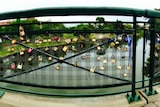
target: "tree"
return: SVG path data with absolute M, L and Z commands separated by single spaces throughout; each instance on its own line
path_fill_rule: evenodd
M 97 17 L 96 20 L 96 22 L 100 22 L 96 24 L 96 27 L 100 29 L 103 29 L 105 20 L 103 17 Z

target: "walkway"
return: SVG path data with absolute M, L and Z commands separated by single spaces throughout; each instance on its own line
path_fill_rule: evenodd
M 149 104 L 146 104 L 146 102 L 143 98 L 140 101 L 129 104 L 128 103 L 125 97 L 126 94 L 122 94 L 109 96 L 93 97 L 85 98 L 63 98 L 51 97 L 53 98 L 48 97 L 36 96 L 25 94 L 20 93 L 10 92 L 7 91 L 1 99 L 0 97 L 0 106 L 3 107 L 160 107 L 160 86 L 153 87 L 158 91 L 159 94 L 147 97 L 149 100 Z M 143 91 L 141 90 L 140 90 L 141 92 Z

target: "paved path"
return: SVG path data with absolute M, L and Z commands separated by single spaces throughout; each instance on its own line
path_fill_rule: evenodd
M 142 100 L 128 104 L 127 100 L 125 97 L 126 94 L 122 94 L 109 96 L 93 97 L 83 98 L 64 98 L 50 97 L 34 96 L 32 95 L 19 93 L 11 92 L 6 91 L 6 92 L 2 98 L 0 98 L 0 107 L 160 107 L 160 86 L 153 87 L 158 91 L 159 94 L 147 97 L 149 101 L 149 104 L 146 104 L 146 102 L 144 98 L 142 98 Z M 144 94 L 141 89 L 140 91 Z

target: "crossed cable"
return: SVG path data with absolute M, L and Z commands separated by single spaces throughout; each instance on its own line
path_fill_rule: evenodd
M 64 61 L 80 55 L 97 47 L 97 46 L 101 46 L 107 43 L 109 41 L 105 41 L 99 44 L 93 46 L 78 53 L 63 59 L 60 59 L 50 54 L 40 50 L 36 48 L 33 48 L 24 44 L 23 44 L 20 42 L 16 41 L 16 44 L 20 45 L 27 48 L 31 48 L 36 51 L 43 54 L 53 58 L 53 59 L 57 60 L 56 62 L 52 62 L 46 65 L 39 67 L 33 68 L 29 70 L 27 70 L 23 72 L 18 73 L 13 75 L 11 75 L 4 77 L 0 78 L 0 80 L 1 80 L 13 77 L 24 74 L 32 72 L 36 70 L 37 70 L 50 66 L 54 64 L 60 63 L 64 63 L 69 65 L 75 67 L 82 69 L 85 71 L 86 71 L 90 72 L 90 70 L 89 69 L 76 65 L 78 66 L 74 66 L 74 64 Z M 131 83 L 131 81 L 125 79 L 119 78 L 104 74 L 103 74 L 95 71 L 91 73 L 94 73 L 101 76 L 107 77 L 118 80 L 126 82 Z M 12 41 L 12 38 L 9 38 L 6 34 L 5 36 L 1 36 L 2 38 L 7 39 L 11 41 Z

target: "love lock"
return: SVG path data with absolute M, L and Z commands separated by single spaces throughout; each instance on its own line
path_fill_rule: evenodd
M 21 63 L 20 61 L 17 66 L 17 69 L 22 69 L 23 65 L 22 61 Z
M 112 64 L 115 63 L 115 56 L 113 54 L 111 57 L 111 62 Z
M 49 50 L 49 47 L 45 47 L 44 50 L 47 51 Z
M 98 45 L 97 50 L 101 50 L 101 47 L 99 46 Z
M 105 67 L 104 66 L 100 66 L 100 70 L 103 71 L 104 71 Z
M 32 52 L 32 48 L 28 48 L 27 52 L 30 53 Z
M 79 39 L 75 37 L 71 40 L 74 42 L 77 42 L 78 40 Z
M 65 52 L 69 51 L 68 50 L 68 46 L 65 46 L 61 49 Z
M 121 48 L 120 45 L 119 47 L 118 45 L 117 50 L 119 50 L 120 52 Z
M 77 61 L 76 61 L 72 64 L 75 66 L 77 66 Z
M 100 59 L 100 56 L 97 56 L 97 60 L 100 61 L 101 57 Z
M 128 51 L 128 48 L 126 47 L 124 47 L 124 51 Z
M 58 47 L 52 47 L 52 50 L 57 51 L 58 49 Z
M 95 42 L 97 40 L 94 38 L 93 37 L 92 42 Z
M 65 41 L 68 45 L 71 41 L 71 39 L 66 39 Z
M 20 55 L 24 55 L 24 51 L 20 50 Z
M 104 65 L 105 64 L 107 63 L 107 59 L 105 57 L 103 60 Z
M 48 60 L 51 61 L 52 59 L 52 57 L 48 57 Z
M 130 70 L 131 69 L 130 66 L 126 66 L 128 67 L 125 69 Z
M 13 70 L 15 69 L 15 63 L 13 63 L 10 65 L 10 69 Z
M 39 55 L 38 57 L 38 61 L 41 62 L 42 62 L 43 58 L 43 57 Z
M 10 42 L 13 44 L 15 44 L 17 42 L 16 39 L 14 39 Z
M 115 47 L 115 43 L 113 42 L 111 42 L 110 45 L 111 48 Z
M 34 56 L 30 56 L 28 59 L 28 61 L 29 61 L 33 60 Z
M 127 77 L 127 73 L 124 73 L 123 76 L 126 77 Z
M 122 68 L 122 65 L 118 65 L 117 68 L 119 70 L 123 69 Z
M 59 64 L 58 66 L 57 64 L 55 67 L 56 70 L 59 70 L 60 68 Z
M 95 71 L 96 66 L 95 68 L 95 66 L 90 68 L 90 72 L 94 73 Z

